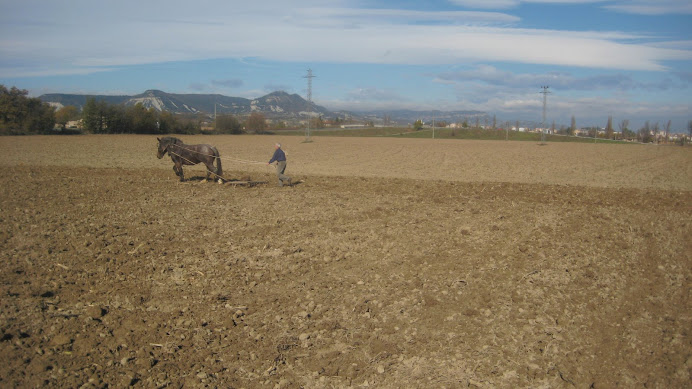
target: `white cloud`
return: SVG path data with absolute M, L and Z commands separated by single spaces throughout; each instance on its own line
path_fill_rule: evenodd
M 612 4 L 604 5 L 604 8 L 620 12 L 636 14 L 649 15 L 680 14 L 692 14 L 692 3 L 688 0 L 619 0 Z
M 478 65 L 471 69 L 445 72 L 437 75 L 435 81 L 447 84 L 453 84 L 471 82 L 481 82 L 500 88 L 505 91 L 510 90 L 523 91 L 529 89 L 534 89 L 541 85 L 547 85 L 555 89 L 575 91 L 611 90 L 629 90 L 637 88 L 647 89 L 654 88 L 654 85 L 647 85 L 634 81 L 631 76 L 619 72 L 577 77 L 570 73 L 565 71 L 560 72 L 556 71 L 533 73 L 515 73 L 502 70 L 490 65 Z M 660 85 L 659 89 L 666 87 L 668 85 Z
M 242 87 L 244 83 L 242 79 L 235 79 L 214 80 L 212 80 L 212 84 L 215 85 L 224 87 L 229 88 L 237 88 Z
M 364 88 L 355 88 L 347 93 L 347 98 L 353 102 L 362 101 L 370 102 L 373 101 L 404 101 L 409 100 L 407 97 L 402 95 L 395 91 L 373 87 L 368 87 Z
M 658 47 L 633 42 L 643 36 L 613 31 L 576 32 L 513 28 L 518 19 L 510 15 L 493 12 L 417 12 L 405 10 L 348 8 L 340 1 L 308 3 L 304 6 L 287 9 L 284 2 L 194 2 L 173 1 L 165 7 L 129 0 L 117 2 L 97 3 L 79 0 L 67 7 L 53 1 L 28 0 L 11 5 L 0 19 L 0 77 L 15 77 L 45 71 L 49 64 L 57 69 L 70 69 L 75 73 L 90 72 L 105 67 L 232 57 L 253 57 L 278 61 L 404 64 L 447 64 L 474 61 L 496 61 L 634 70 L 664 70 L 666 61 L 692 59 L 692 51 L 687 48 Z
M 574 4 L 595 3 L 602 2 L 605 0 L 448 0 L 453 4 L 465 7 L 480 9 L 507 9 L 516 7 L 523 3 L 533 3 L 556 4 Z
M 518 7 L 522 3 L 563 4 L 577 4 L 600 3 L 601 7 L 612 11 L 632 14 L 649 15 L 692 14 L 692 3 L 688 0 L 449 0 L 450 3 L 463 7 L 478 9 L 509 9 Z
M 517 6 L 522 2 L 519 0 L 448 0 L 453 4 L 465 7 L 473 8 L 478 9 L 505 9 L 512 8 Z
M 692 3 L 688 0 L 584 0 L 449 0 L 450 3 L 463 7 L 478 9 L 509 9 L 517 7 L 522 3 L 561 4 L 576 4 L 599 3 L 601 7 L 607 9 L 618 12 L 635 14 L 650 15 L 679 14 L 692 14 Z

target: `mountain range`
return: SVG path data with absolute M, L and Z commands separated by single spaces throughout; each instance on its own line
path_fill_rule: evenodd
M 260 112 L 270 119 L 295 119 L 307 116 L 308 112 L 328 118 L 352 118 L 358 120 L 366 120 L 381 124 L 386 117 L 389 124 L 407 124 L 419 119 L 428 121 L 433 117 L 439 121 L 455 122 L 476 117 L 488 117 L 484 112 L 476 111 L 433 111 L 399 110 L 360 112 L 332 111 L 322 106 L 311 103 L 308 111 L 308 102 L 297 94 L 289 94 L 283 91 L 276 91 L 259 98 L 253 99 L 226 96 L 218 94 L 175 94 L 157 90 L 148 90 L 141 94 L 130 96 L 67 94 L 54 93 L 41 95 L 39 99 L 57 108 L 70 105 L 75 106 L 81 110 L 89 98 L 115 105 L 130 106 L 141 103 L 144 107 L 181 114 L 199 114 L 216 115 L 229 114 L 242 116 L 256 112 Z
M 177 94 L 169 93 L 158 90 L 148 90 L 143 93 L 132 96 L 127 96 L 64 94 L 45 94 L 38 97 L 43 101 L 57 107 L 72 105 L 77 107 L 81 110 L 86 103 L 87 99 L 91 98 L 111 104 L 129 106 L 141 103 L 145 108 L 153 108 L 159 111 L 167 111 L 180 114 L 214 113 L 221 114 L 246 115 L 257 111 L 271 117 L 290 117 L 308 113 L 308 102 L 298 95 L 277 91 L 256 99 L 249 99 L 238 97 L 232 97 L 216 94 Z M 333 115 L 332 111 L 311 102 L 309 111 L 317 114 L 328 115 Z

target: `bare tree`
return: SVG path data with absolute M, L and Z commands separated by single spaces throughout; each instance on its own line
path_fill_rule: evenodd
M 247 120 L 246 125 L 248 129 L 252 130 L 257 133 L 261 133 L 266 130 L 267 126 L 265 116 L 261 113 L 257 112 L 253 112 Z
M 569 130 L 569 135 L 574 135 L 576 131 L 576 120 L 574 115 L 572 115 L 571 120 L 571 124 Z
M 672 124 L 671 120 L 668 120 L 664 127 L 664 130 L 665 142 L 668 143 L 670 130 Z
M 629 130 L 628 128 L 629 124 L 629 120 L 625 119 L 624 119 L 620 122 L 619 127 L 619 129 L 621 133 L 621 137 L 623 141 L 624 139 L 625 141 L 627 133 Z
M 651 140 L 651 135 L 650 122 L 646 121 L 644 125 L 639 131 L 638 136 L 638 140 L 643 143 L 649 143 Z
M 660 129 L 659 127 L 659 123 L 657 121 L 653 126 L 652 130 L 654 138 L 655 143 L 659 143 L 658 141 Z
M 613 129 L 612 120 L 612 116 L 609 116 L 605 130 L 605 135 L 606 139 L 613 139 L 613 133 L 614 133 Z

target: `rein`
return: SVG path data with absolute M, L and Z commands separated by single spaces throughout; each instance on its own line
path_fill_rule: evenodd
M 169 154 L 172 154 L 186 161 L 191 165 L 196 165 L 196 163 L 194 163 L 181 155 L 170 150 L 168 150 Z M 210 173 L 219 178 L 223 179 L 225 178 L 219 175 L 214 172 L 207 170 Z
M 244 164 L 250 164 L 265 165 L 265 163 L 257 161 L 234 158 L 227 157 L 223 157 L 211 154 L 204 153 L 187 147 L 184 143 L 169 143 L 164 149 L 163 153 L 168 152 L 172 157 L 174 156 L 186 162 L 191 166 L 196 165 L 199 161 L 196 163 L 180 154 L 181 149 L 190 153 L 194 153 L 202 156 L 211 157 L 220 160 L 225 160 L 239 163 Z M 207 172 L 211 174 L 220 179 L 225 180 L 224 176 L 221 176 L 214 172 L 207 169 Z M 177 147 L 177 152 L 173 150 L 173 146 Z
M 235 158 L 227 157 L 216 156 L 211 154 L 207 154 L 194 150 L 187 148 L 182 145 L 178 144 L 170 144 L 167 149 L 174 145 L 180 148 L 189 152 L 195 153 L 200 155 L 207 156 L 223 160 L 234 161 L 239 163 L 248 164 L 260 164 L 264 165 L 266 163 L 262 162 Z M 192 163 L 192 162 L 178 154 L 168 149 L 168 152 L 176 155 L 188 162 Z

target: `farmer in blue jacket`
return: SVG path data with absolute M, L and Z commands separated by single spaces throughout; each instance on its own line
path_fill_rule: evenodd
M 279 182 L 279 186 L 283 186 L 285 180 L 290 187 L 291 185 L 291 178 L 283 174 L 286 168 L 286 158 L 285 154 L 281 148 L 281 144 L 276 142 L 275 147 L 275 151 L 271 159 L 268 163 L 269 165 L 276 161 L 276 170 Z

